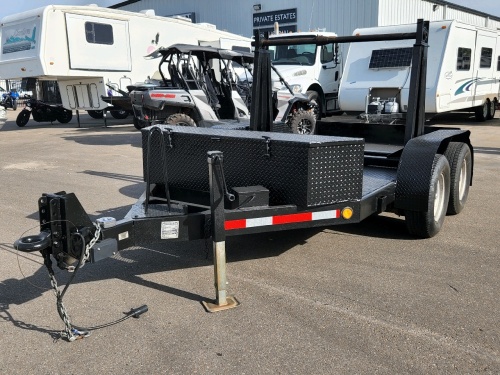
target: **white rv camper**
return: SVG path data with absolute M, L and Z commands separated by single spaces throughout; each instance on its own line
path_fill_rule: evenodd
M 478 121 L 493 118 L 498 100 L 499 94 L 500 62 L 500 35 L 498 31 L 477 27 L 457 21 L 438 21 L 430 23 L 426 89 L 425 111 L 427 116 L 450 111 L 474 111 Z M 350 46 L 339 90 L 339 102 L 341 110 L 348 112 L 380 112 L 403 113 L 407 111 L 412 55 L 410 41 L 386 41 L 380 42 L 354 43 Z M 405 25 L 356 29 L 353 35 L 364 35 L 394 33 L 415 32 L 415 25 Z
M 93 6 L 65 6 L 51 5 L 2 18 L 0 24 L 1 45 L 0 62 L 0 70 L 3 79 L 35 78 L 42 80 L 57 80 L 63 106 L 68 109 L 101 110 L 107 107 L 101 96 L 106 96 L 110 85 L 115 91 L 126 90 L 127 85 L 143 81 L 157 71 L 160 54 L 156 53 L 158 49 L 177 43 L 204 44 L 229 49 L 236 47 L 250 48 L 251 39 L 218 30 L 212 24 L 194 24 L 185 20 L 155 16 L 152 10 L 143 11 L 138 13 Z

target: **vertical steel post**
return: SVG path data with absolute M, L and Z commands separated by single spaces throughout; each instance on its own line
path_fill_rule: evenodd
M 215 312 L 232 308 L 238 306 L 239 302 L 233 297 L 227 295 L 226 259 L 225 242 L 225 234 L 224 223 L 225 219 L 224 210 L 224 199 L 225 193 L 224 178 L 222 168 L 223 154 L 219 151 L 210 151 L 208 154 L 210 193 L 211 217 L 211 230 L 213 242 L 214 281 L 216 292 L 216 298 L 215 303 L 204 301 L 202 302 L 207 311 L 211 312 Z
M 429 22 L 418 19 L 417 24 L 416 41 L 413 47 L 412 63 L 411 68 L 410 86 L 408 102 L 408 107 L 406 120 L 405 139 L 405 145 L 410 139 L 424 134 L 425 112 L 425 97 L 426 83 L 427 61 L 428 36 Z

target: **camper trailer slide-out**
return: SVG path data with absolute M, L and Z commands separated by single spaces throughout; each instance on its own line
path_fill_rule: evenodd
M 221 48 L 231 49 L 236 46 L 250 49 L 250 39 L 216 29 L 213 25 L 192 23 L 184 20 L 155 16 L 153 11 L 131 12 L 94 6 L 61 6 L 51 5 L 2 18 L 0 27 L 1 39 L 0 67 L 3 79 L 35 78 L 42 80 L 58 80 L 63 106 L 68 109 L 101 110 L 109 106 L 101 97 L 107 95 L 108 88 L 112 87 L 114 96 L 121 90 L 127 92 L 127 86 L 137 82 L 143 82 L 148 76 L 153 77 L 158 68 L 159 57 L 158 50 L 179 42 L 195 44 L 213 44 Z
M 474 111 L 477 120 L 482 121 L 493 118 L 499 96 L 500 62 L 500 32 L 470 25 L 457 21 L 438 21 L 430 23 L 425 111 L 428 117 L 440 113 L 454 111 Z M 339 102 L 341 110 L 358 114 L 364 111 L 371 113 L 377 110 L 378 103 L 379 112 L 387 110 L 406 113 L 408 108 L 409 88 L 409 80 L 411 68 L 411 42 L 402 40 L 351 44 L 346 60 L 344 71 L 339 90 Z M 358 29 L 352 35 L 365 35 L 412 32 L 416 29 L 415 24 Z M 395 103 L 392 108 L 388 109 L 386 103 Z

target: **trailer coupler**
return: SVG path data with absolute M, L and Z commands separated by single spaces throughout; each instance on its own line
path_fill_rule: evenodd
M 54 194 L 45 194 L 39 199 L 40 233 L 36 235 L 24 236 L 15 241 L 14 246 L 17 250 L 24 252 L 40 251 L 44 260 L 44 264 L 48 271 L 52 288 L 56 297 L 56 306 L 58 314 L 64 323 L 64 330 L 60 335 L 70 342 L 90 336 L 91 331 L 102 328 L 121 322 L 130 317 L 137 318 L 149 309 L 144 305 L 132 310 L 123 317 L 112 322 L 89 328 L 78 327 L 71 322 L 70 317 L 63 303 L 63 298 L 77 271 L 88 261 L 94 262 L 116 253 L 118 249 L 117 239 L 111 238 L 101 239 L 102 231 L 108 227 L 114 225 L 114 219 L 108 218 L 100 218 L 94 224 L 89 218 L 75 195 L 61 192 Z M 65 287 L 59 287 L 52 266 L 52 258 L 56 260 L 58 267 L 73 273 Z M 110 254 L 105 256 L 101 253 Z
M 40 233 L 36 235 L 24 236 L 15 241 L 14 246 L 18 251 L 29 252 L 39 251 L 53 256 L 59 268 L 70 271 L 74 271 L 75 265 L 81 267 L 90 260 L 94 251 L 93 247 L 101 238 L 101 226 L 106 225 L 105 218 L 99 220 L 95 223 L 92 222 L 73 193 L 68 194 L 64 191 L 54 194 L 44 194 L 38 199 L 40 224 Z M 113 245 L 109 240 L 104 240 L 101 247 L 113 252 L 118 251 L 116 241 Z

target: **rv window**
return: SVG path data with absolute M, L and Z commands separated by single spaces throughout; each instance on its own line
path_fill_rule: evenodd
M 391 68 L 395 68 L 408 67 L 411 65 L 412 55 L 412 50 L 414 50 L 411 47 L 407 48 L 399 48 L 389 49 L 373 50 L 372 53 L 369 64 L 369 69 Z
M 112 45 L 114 41 L 113 38 L 113 32 L 112 25 L 92 22 L 86 22 L 85 25 L 86 39 L 88 43 Z
M 500 56 L 498 56 L 497 65 L 497 71 L 500 71 Z
M 490 68 L 492 63 L 492 48 L 487 48 L 483 47 L 481 49 L 480 68 Z
M 457 70 L 470 70 L 471 56 L 471 50 L 472 49 L 459 47 L 458 49 L 457 62 Z

